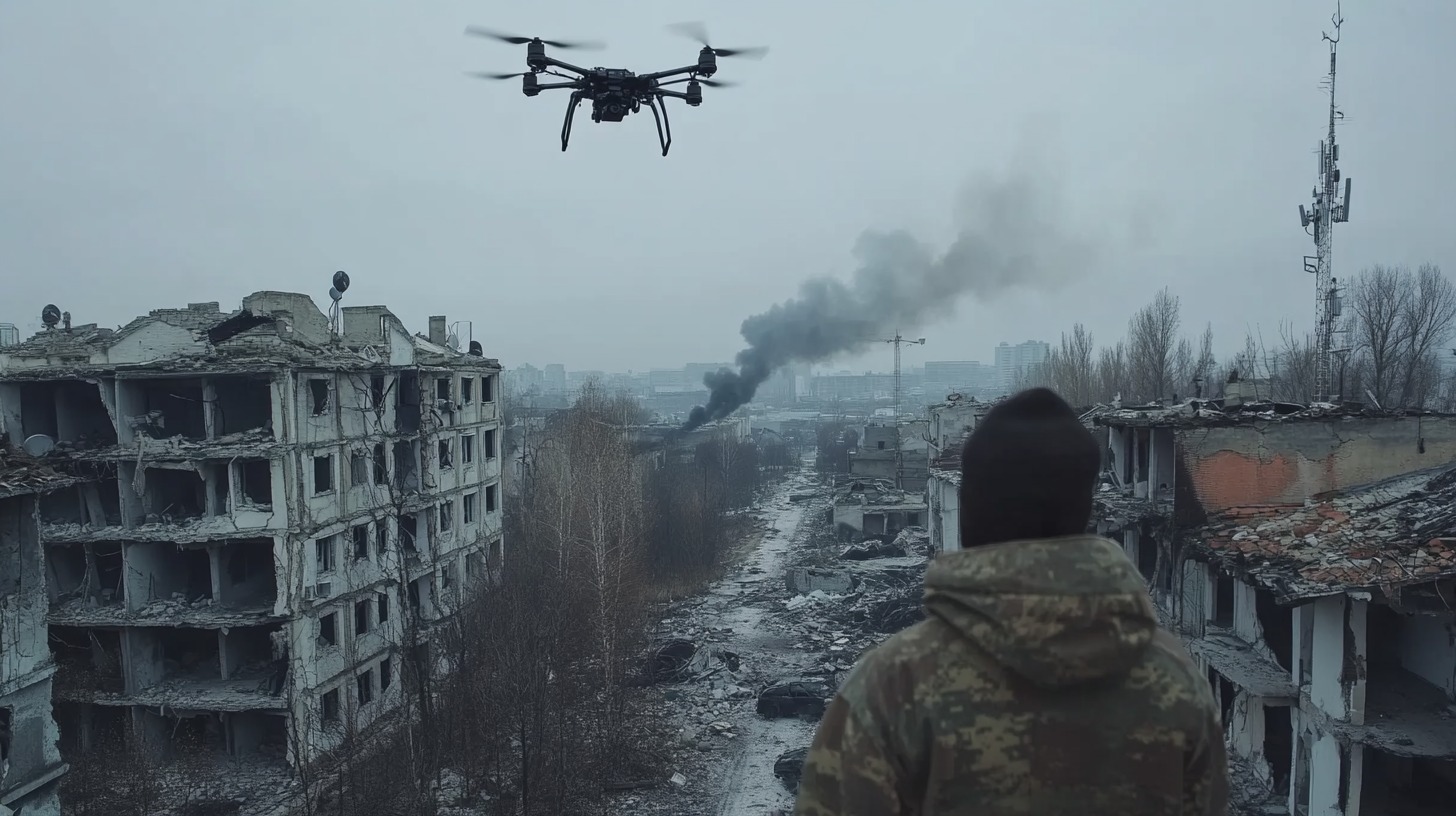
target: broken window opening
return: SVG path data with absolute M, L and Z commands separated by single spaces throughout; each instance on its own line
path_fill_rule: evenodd
M 214 430 L 219 438 L 245 434 L 256 435 L 264 431 L 267 438 L 273 438 L 272 403 L 271 381 L 268 377 L 245 376 L 228 376 L 210 378 L 214 396 L 210 404 L 214 419 Z
M 419 613 L 422 606 L 422 594 L 421 590 L 420 579 L 416 579 L 409 582 L 407 586 L 407 601 L 412 612 Z
M 378 555 L 382 556 L 386 554 L 388 546 L 388 525 L 382 520 L 376 521 L 375 531 L 376 551 Z
M 448 469 L 453 467 L 450 440 L 446 439 L 440 439 L 437 444 L 439 465 L 440 469 Z
M 455 575 L 456 569 L 455 564 L 452 560 L 451 562 L 442 566 L 440 572 L 440 580 L 442 589 L 449 589 L 455 584 Z
M 337 612 L 330 612 L 318 617 L 318 638 L 322 646 L 334 646 L 338 644 L 337 617 Z
M 155 681 L 160 682 L 180 680 L 193 681 L 222 680 L 222 658 L 218 630 L 171 628 L 138 630 L 147 633 L 160 645 L 161 661 L 160 674 Z
M 226 679 L 256 679 L 260 681 L 269 679 L 280 666 L 276 665 L 274 639 L 282 635 L 282 625 L 269 626 L 241 626 L 225 630 L 223 636 Z
M 1215 588 L 1213 605 L 1210 614 L 1209 620 L 1213 625 L 1227 629 L 1232 629 L 1234 624 L 1234 608 L 1235 586 L 1234 579 L 1220 570 L 1216 566 L 1210 565 L 1209 569 L 1212 575 Z
M 1287 706 L 1264 705 L 1265 732 L 1263 749 L 1270 766 L 1272 786 L 1274 790 L 1284 796 L 1288 796 L 1292 768 L 1293 738 L 1291 709 Z
M 370 477 L 369 470 L 369 458 L 363 450 L 353 450 L 350 455 L 350 487 L 357 487 L 366 485 Z
M 371 408 L 377 411 L 383 408 L 385 403 L 386 389 L 386 382 L 385 377 L 376 375 L 370 377 L 370 388 L 369 390 L 370 400 L 369 404 Z
M 367 560 L 369 557 L 369 529 L 367 525 L 358 525 L 351 528 L 351 533 L 353 545 L 353 555 L 355 560 Z
M 454 503 L 452 499 L 439 504 L 439 527 L 441 532 L 447 532 L 452 529 L 454 513 Z
M 473 492 L 464 495 L 462 499 L 462 520 L 464 524 L 471 524 L 476 521 L 477 503 L 478 495 Z
M 331 535 L 315 540 L 315 557 L 316 575 L 323 575 L 333 571 L 335 564 L 335 536 Z
M 123 574 L 122 544 L 116 542 L 100 542 L 92 544 L 71 544 L 51 545 L 47 553 L 46 563 L 49 574 L 50 597 L 53 602 L 62 603 L 75 599 L 84 599 L 87 603 L 104 606 L 122 604 L 125 598 Z
M 100 387 L 95 383 L 73 380 L 18 384 L 21 427 L 14 429 L 21 438 L 12 440 L 15 445 L 26 436 L 42 434 L 84 450 L 111 446 L 117 443 L 116 427 L 102 400 Z
M 470 377 L 462 377 L 460 382 L 461 404 L 471 404 L 473 400 L 473 394 L 474 378 Z
M 402 371 L 398 374 L 395 419 L 395 430 L 399 432 L 413 432 L 419 430 L 422 419 L 420 385 L 417 371 Z
M 481 382 L 481 401 L 485 403 L 489 403 L 494 401 L 495 383 L 495 375 L 483 376 Z
M 1155 541 L 1147 535 L 1140 533 L 1137 539 L 1137 565 L 1140 573 L 1148 584 L 1152 585 L 1156 578 L 1158 555 L 1158 548 Z
M 371 631 L 371 618 L 370 614 L 371 602 L 368 598 L 358 601 L 354 605 L 354 634 L 356 638 L 365 635 Z
M 326 494 L 333 491 L 333 480 L 334 458 L 332 454 L 314 455 L 313 462 L 313 469 L 314 495 Z
M 387 592 L 380 592 L 377 597 L 377 606 L 378 612 L 377 619 L 380 625 L 388 621 L 390 612 L 389 599 Z
M 387 454 L 385 444 L 381 442 L 374 445 L 372 459 L 372 481 L 374 485 L 379 486 L 387 485 L 388 479 L 388 469 Z
M 0 707 L 0 768 L 5 768 L 10 761 L 12 738 L 14 733 L 13 718 L 13 709 L 8 707 Z
M 225 579 L 221 588 L 219 602 L 225 606 L 235 608 L 273 608 L 277 598 L 277 581 L 275 573 L 273 542 L 269 539 L 228 541 L 222 546 L 220 556 Z
M 146 523 L 154 523 L 201 518 L 204 514 L 207 503 L 206 483 L 199 473 L 193 469 L 145 468 L 145 477 L 148 513 Z
M 272 505 L 272 481 L 271 462 L 266 459 L 246 459 L 237 461 L 240 484 L 237 498 L 243 505 L 250 505 L 259 509 L 269 509 Z
M 119 631 L 61 626 L 51 626 L 48 630 L 48 639 L 57 668 L 54 684 L 57 688 L 69 691 L 121 693 L 124 689 L 122 669 L 122 652 Z
M 410 553 L 417 553 L 417 542 L 418 520 L 414 514 L 408 514 L 397 517 L 397 537 L 402 549 Z
M 498 484 L 493 484 L 485 486 L 485 513 L 495 513 L 498 508 Z
M 310 397 L 310 405 L 311 415 L 316 417 L 325 415 L 331 412 L 331 402 L 330 398 L 331 384 L 327 378 L 311 378 L 307 380 Z
M 496 458 L 497 454 L 496 449 L 496 431 L 493 429 L 486 429 L 482 434 L 482 454 L 487 460 Z
M 1255 614 L 1262 630 L 1264 640 L 1279 666 L 1287 671 L 1291 670 L 1293 663 L 1293 642 L 1294 610 L 1289 607 L 1280 607 L 1275 601 L 1272 593 L 1255 589 Z
M 502 539 L 496 538 L 489 543 L 489 562 L 493 570 L 500 568 L 502 557 Z
M 196 440 L 207 439 L 205 402 L 203 385 L 200 379 L 163 379 L 159 380 L 123 380 L 118 382 L 118 389 L 135 389 L 141 392 L 139 403 L 143 409 L 142 414 L 127 418 L 133 430 L 156 439 L 179 437 Z
M 391 659 L 387 657 L 380 662 L 379 666 L 380 688 L 381 692 L 386 690 L 392 685 L 392 676 L 393 672 Z
M 98 528 L 121 525 L 120 498 L 117 478 L 109 477 L 97 483 L 87 483 L 43 494 L 38 497 L 40 513 L 42 521 L 55 524 L 75 524 L 91 528 Z
M 396 488 L 402 492 L 413 492 L 420 490 L 419 469 L 418 465 L 419 459 L 417 441 L 406 440 L 395 443 L 393 452 L 394 460 Z
M 472 434 L 465 434 L 460 437 L 461 447 L 461 464 L 467 466 L 472 464 L 474 460 L 474 450 L 475 436 Z
M 480 577 L 483 573 L 483 554 L 479 552 L 467 553 L 465 560 L 465 571 L 466 577 L 472 579 Z
M 358 704 L 361 707 L 370 703 L 373 699 L 373 673 L 372 669 L 365 669 L 356 676 L 356 688 Z
M 320 718 L 323 723 L 330 724 L 338 723 L 340 718 L 339 693 L 338 689 L 333 689 L 323 693 L 320 698 Z
M 126 564 L 127 594 L 135 605 L 144 606 L 155 602 L 192 604 L 214 599 L 211 558 L 206 547 L 199 545 L 185 545 L 162 542 L 134 542 L 127 545 Z
M 451 378 L 447 377 L 441 377 L 436 379 L 436 399 L 440 401 L 450 402 L 452 394 L 451 383 Z

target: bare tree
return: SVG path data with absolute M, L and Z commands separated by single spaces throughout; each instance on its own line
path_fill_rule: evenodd
M 1167 397 L 1172 388 L 1175 377 L 1175 357 L 1180 321 L 1180 300 L 1165 288 L 1158 292 L 1150 303 L 1137 311 L 1129 321 L 1128 342 L 1128 359 L 1130 379 L 1134 398 L 1144 401 L 1158 400 Z
M 1400 315 L 1401 331 L 1405 344 L 1403 359 L 1405 370 L 1401 381 L 1400 406 L 1421 407 L 1439 390 L 1438 380 L 1440 368 L 1435 358 L 1450 337 L 1456 318 L 1456 288 L 1435 264 L 1422 264 L 1413 275 L 1406 272 L 1403 279 L 1412 292 L 1404 302 L 1405 307 Z
M 1120 399 L 1127 399 L 1131 397 L 1131 385 L 1126 341 L 1120 340 L 1111 346 L 1102 348 L 1099 352 L 1096 369 L 1096 387 L 1102 398 L 1107 400 Z
M 1401 317 L 1412 309 L 1407 300 L 1412 296 L 1411 288 L 1405 283 L 1400 268 L 1377 265 L 1363 271 L 1350 290 L 1350 303 L 1355 316 L 1355 345 L 1359 353 L 1360 366 L 1366 387 L 1381 405 L 1388 407 L 1395 401 L 1401 380 L 1401 359 L 1408 346 Z

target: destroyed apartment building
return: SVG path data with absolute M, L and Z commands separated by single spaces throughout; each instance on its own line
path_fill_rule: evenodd
M 67 769 L 58 752 L 56 728 L 52 715 L 52 680 L 56 670 L 45 641 L 48 604 L 43 576 L 44 567 L 35 510 L 41 494 L 73 485 L 77 480 L 23 457 L 16 458 L 0 447 L 0 813 L 49 814 L 59 813 L 58 786 Z
M 929 426 L 926 434 L 928 478 L 926 484 L 929 535 L 931 551 L 936 553 L 960 550 L 959 495 L 962 480 L 961 451 L 965 441 L 993 404 L 951 393 L 945 402 L 929 407 Z
M 54 324 L 22 343 L 0 349 L 0 425 L 11 452 L 88 478 L 39 495 L 37 532 L 20 538 L 27 593 L 46 592 L 49 614 L 4 618 L 6 628 L 26 627 L 22 642 L 48 643 L 54 666 L 54 711 L 64 756 L 135 733 L 165 748 L 209 748 L 233 756 L 278 756 L 305 763 L 336 744 L 346 728 L 365 728 L 395 707 L 407 676 L 401 664 L 434 667 L 429 634 L 502 560 L 498 394 L 499 365 L 471 341 L 469 352 L 456 351 L 444 317 L 431 317 L 428 336 L 412 335 L 385 306 L 338 307 L 331 321 L 302 293 L 258 292 L 229 314 L 212 302 L 154 311 L 117 330 Z
M 1446 814 L 1456 796 L 1456 507 L 1456 417 L 1432 414 L 1392 414 L 1342 407 L 1244 403 L 1237 392 L 1220 401 L 1193 400 L 1180 406 L 1100 410 L 1093 422 L 1106 433 L 1108 470 L 1096 502 L 1098 531 L 1120 540 L 1146 579 L 1165 623 L 1184 638 L 1221 704 L 1239 813 L 1300 814 Z

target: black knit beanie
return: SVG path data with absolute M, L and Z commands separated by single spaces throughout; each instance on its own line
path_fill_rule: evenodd
M 960 498 L 961 543 L 963 548 L 1014 540 L 1054 537 L 1086 533 L 1091 516 L 1093 492 L 1101 470 L 1100 451 L 1090 431 L 1083 426 L 1074 410 L 1058 395 L 1047 388 L 1034 388 L 1020 392 L 991 408 L 978 424 L 963 447 Z

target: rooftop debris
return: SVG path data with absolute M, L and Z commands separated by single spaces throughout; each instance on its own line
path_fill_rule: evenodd
M 66 487 L 87 480 L 57 468 L 54 464 L 31 456 L 17 449 L 7 448 L 0 443 L 0 499 L 23 495 L 42 493 Z
M 1173 405 L 1157 403 L 1143 406 L 1099 405 L 1084 414 L 1083 419 L 1099 426 L 1124 427 L 1188 427 L 1249 424 L 1277 421 L 1316 421 L 1334 419 L 1376 418 L 1398 416 L 1451 416 L 1440 412 L 1373 409 L 1356 403 L 1337 405 L 1322 403 L 1305 405 L 1264 400 L 1227 406 L 1222 399 L 1190 399 Z
M 835 505 L 857 504 L 867 506 L 887 506 L 911 508 L 916 507 L 925 508 L 924 494 L 894 489 L 892 481 L 866 478 L 858 478 L 844 484 L 836 490 L 834 501 Z
M 1304 507 L 1266 506 L 1232 508 L 1189 535 L 1189 546 L 1236 573 L 1244 574 L 1285 604 L 1362 589 L 1378 589 L 1387 594 L 1403 586 L 1428 582 L 1456 575 L 1456 468 L 1439 471 L 1423 471 L 1364 487 L 1331 494 Z

